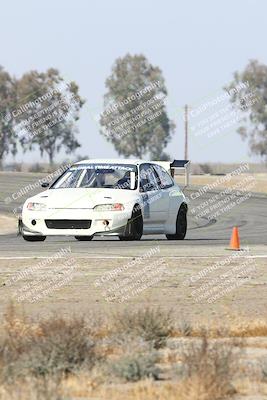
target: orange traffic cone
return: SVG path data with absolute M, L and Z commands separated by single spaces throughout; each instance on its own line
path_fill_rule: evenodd
M 238 227 L 233 227 L 231 239 L 230 244 L 230 248 L 233 250 L 240 250 L 240 241 L 239 236 Z

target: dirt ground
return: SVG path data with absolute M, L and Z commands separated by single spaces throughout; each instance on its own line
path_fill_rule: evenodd
M 140 258 L 118 259 L 85 259 L 65 256 L 59 260 L 41 259 L 2 259 L 0 274 L 0 292 L 1 300 L 0 309 L 1 319 L 8 303 L 11 299 L 24 308 L 26 314 L 43 317 L 51 313 L 58 313 L 68 315 L 80 313 L 85 315 L 95 311 L 99 314 L 111 312 L 126 308 L 141 307 L 148 305 L 155 305 L 173 310 L 178 320 L 187 320 L 193 322 L 214 319 L 222 320 L 223 316 L 232 315 L 243 316 L 247 318 L 259 318 L 266 316 L 267 302 L 267 281 L 266 258 L 255 258 L 240 254 L 235 260 L 233 253 L 229 253 L 229 257 L 207 258 L 181 258 L 155 257 L 145 261 Z
M 4 215 L 0 215 L 0 235 L 5 235 L 16 232 L 17 228 L 17 220 L 15 217 L 11 216 Z

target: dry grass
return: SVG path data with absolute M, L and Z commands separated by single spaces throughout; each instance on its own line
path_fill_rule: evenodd
M 209 387 L 207 391 L 208 381 L 204 380 L 198 376 L 194 376 L 193 378 L 183 380 L 179 382 L 165 382 L 158 384 L 151 381 L 140 382 L 127 389 L 113 388 L 103 389 L 95 392 L 94 397 L 104 400 L 182 400 L 221 400 L 225 398 L 229 398 L 230 392 L 223 394 L 216 391 L 216 387 Z
M 231 177 L 231 180 L 222 182 L 223 183 L 218 184 L 219 180 L 223 178 L 223 176 L 209 175 L 190 175 L 190 185 L 194 185 L 202 187 L 209 184 L 216 184 L 216 189 L 221 190 L 225 188 L 233 188 L 237 187 L 241 191 L 243 187 L 247 187 L 249 191 L 263 193 L 267 193 L 267 173 L 255 173 L 253 174 L 243 174 Z M 184 176 L 176 176 L 175 179 L 178 184 L 184 184 Z M 242 181 L 245 185 L 240 185 Z
M 65 318 L 52 317 L 37 322 L 28 320 L 25 315 L 18 313 L 13 305 L 7 310 L 0 341 L 0 400 L 59 400 L 69 398 L 89 398 L 113 400 L 217 400 L 231 397 L 235 392 L 235 375 L 239 379 L 242 369 L 238 363 L 244 338 L 252 334 L 267 336 L 266 323 L 262 320 L 249 321 L 245 319 L 229 318 L 227 322 L 227 329 L 222 328 L 214 323 L 211 330 L 208 326 L 193 326 L 185 321 L 178 323 L 175 331 L 172 314 L 159 309 L 146 308 L 132 313 L 123 312 L 108 321 L 91 316 L 88 320 L 81 317 Z M 176 341 L 175 347 L 162 348 L 162 344 L 169 346 L 173 336 L 183 337 Z M 266 386 L 267 367 L 263 364 L 261 383 Z M 246 387 L 239 380 L 238 388 L 244 392 Z M 239 341 L 235 341 L 234 337 L 239 337 Z M 162 371 L 169 371 L 166 376 Z
M 267 336 L 267 319 L 257 318 L 252 319 L 238 315 L 226 313 L 228 314 L 222 314 L 220 320 L 214 319 L 210 322 L 210 321 L 192 324 L 185 320 L 183 320 L 176 322 L 175 326 L 172 330 L 170 336 L 173 337 L 200 337 L 205 336 L 209 338 L 221 338 L 226 337 L 235 338 L 258 337 L 263 337 Z
M 0 399 L 3 400 L 63 400 L 63 397 L 61 395 L 61 390 L 62 390 L 60 381 L 54 379 L 50 377 L 46 378 L 41 378 L 37 379 L 32 377 L 22 380 L 18 381 L 17 384 L 12 385 L 0 386 Z
M 254 337 L 267 336 L 267 320 L 262 319 L 258 318 L 257 319 L 237 318 L 238 317 L 234 318 L 232 322 L 227 328 L 230 337 Z
M 190 171 L 194 174 L 209 174 L 207 173 L 214 174 L 226 174 L 231 172 L 235 170 L 240 167 L 240 163 L 219 163 L 221 162 L 216 163 L 212 162 L 196 163 L 192 162 L 190 167 Z M 267 164 L 261 163 L 249 163 L 249 171 L 252 173 L 266 173 L 267 171 Z

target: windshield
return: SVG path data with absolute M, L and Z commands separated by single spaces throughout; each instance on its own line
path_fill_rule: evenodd
M 51 187 L 52 189 L 65 188 L 102 188 L 132 190 L 136 189 L 137 185 L 137 168 L 135 165 L 121 164 L 95 164 L 85 165 L 81 164 L 81 165 L 74 166 L 67 170 Z

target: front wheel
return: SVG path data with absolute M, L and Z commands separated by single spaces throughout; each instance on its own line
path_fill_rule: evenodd
M 46 236 L 33 236 L 23 235 L 23 239 L 26 241 L 31 242 L 44 241 L 46 238 Z
M 120 241 L 127 241 L 140 240 L 142 236 L 143 232 L 143 221 L 142 214 L 140 208 L 141 207 L 135 206 L 132 213 L 130 220 L 128 220 L 125 230 L 124 234 L 119 236 Z
M 176 233 L 174 234 L 166 234 L 167 239 L 170 240 L 182 240 L 185 238 L 187 230 L 187 206 L 184 204 L 182 204 L 178 212 L 176 222 Z

